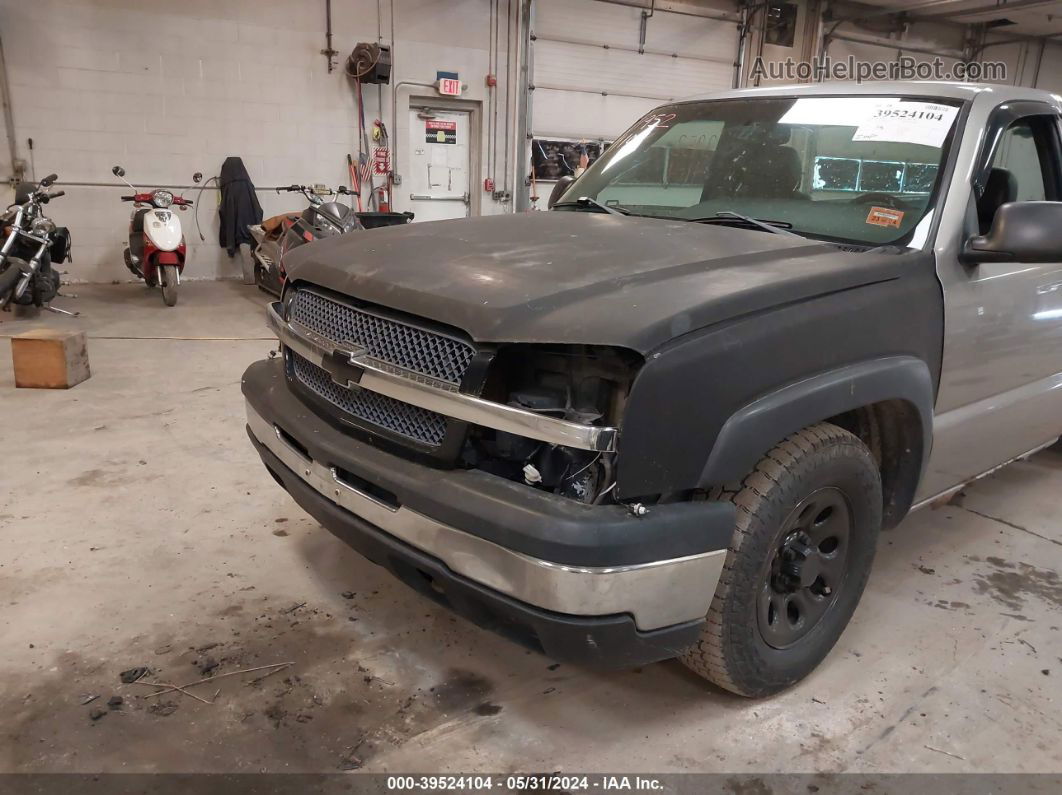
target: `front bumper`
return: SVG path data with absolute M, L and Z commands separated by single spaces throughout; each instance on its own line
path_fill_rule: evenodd
M 733 527 L 732 506 L 722 503 L 681 503 L 654 507 L 646 517 L 634 518 L 621 506 L 586 506 L 473 470 L 438 470 L 394 456 L 347 436 L 299 400 L 288 388 L 280 360 L 253 364 L 244 375 L 249 434 L 267 467 L 300 505 L 337 536 L 415 588 L 472 619 L 540 649 L 554 658 L 626 665 L 670 657 L 695 640 L 715 590 Z

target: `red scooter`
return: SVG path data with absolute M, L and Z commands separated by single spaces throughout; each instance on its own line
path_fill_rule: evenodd
M 127 268 L 150 287 L 160 285 L 164 304 L 172 307 L 177 303 L 178 289 L 186 255 L 186 248 L 180 220 L 170 207 L 174 206 L 184 210 L 194 202 L 161 188 L 150 192 L 141 192 L 124 179 L 125 171 L 121 166 L 114 166 L 112 172 L 133 190 L 135 194 L 121 197 L 122 201 L 133 202 L 135 207 L 130 220 L 128 245 L 124 251 L 124 257 Z M 198 172 L 193 178 L 197 184 L 203 177 Z

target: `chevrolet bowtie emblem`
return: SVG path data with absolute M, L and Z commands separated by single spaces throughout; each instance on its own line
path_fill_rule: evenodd
M 323 359 L 322 366 L 330 375 L 333 382 L 342 387 L 353 388 L 357 386 L 364 372 L 363 368 L 357 364 L 357 359 L 367 354 L 367 349 L 341 342 L 344 346 L 343 350 L 335 350 Z

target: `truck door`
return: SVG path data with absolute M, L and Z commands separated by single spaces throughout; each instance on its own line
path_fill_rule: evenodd
M 944 293 L 945 329 L 942 368 L 934 425 L 934 448 L 917 499 L 927 499 L 1062 435 L 1062 250 L 1056 263 L 961 263 L 956 260 L 937 262 Z M 998 107 L 992 116 L 974 178 L 978 183 L 967 217 L 965 236 L 986 232 L 998 207 L 1007 202 L 1061 200 L 1059 111 L 1044 103 L 1020 102 Z

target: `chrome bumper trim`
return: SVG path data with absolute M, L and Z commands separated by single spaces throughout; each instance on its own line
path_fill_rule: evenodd
M 286 441 L 280 429 L 266 421 L 247 403 L 247 423 L 255 438 L 322 496 L 392 536 L 443 562 L 454 572 L 525 603 L 556 612 L 584 616 L 632 614 L 639 629 L 645 631 L 703 618 L 712 600 L 725 559 L 726 549 L 680 558 L 635 565 L 611 567 L 579 567 L 558 564 L 524 555 L 430 518 L 407 508 L 390 506 L 343 481 L 336 469 L 310 459 Z
M 295 321 L 285 321 L 279 312 L 280 302 L 273 302 L 267 309 L 268 324 L 284 345 L 319 366 L 326 367 L 328 359 L 337 353 L 362 372 L 357 383 L 347 382 L 345 387 L 366 389 L 412 405 L 470 423 L 554 444 L 597 452 L 615 452 L 618 435 L 617 428 L 586 425 L 554 418 L 454 391 L 434 384 L 432 379 L 398 375 L 382 367 L 362 351 L 350 350 Z

